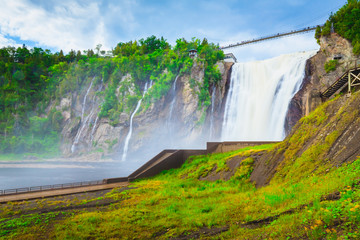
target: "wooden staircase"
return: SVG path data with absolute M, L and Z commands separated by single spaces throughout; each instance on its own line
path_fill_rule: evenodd
M 343 89 L 344 87 L 348 86 L 349 92 L 350 92 L 351 87 L 355 86 L 360 85 L 360 68 L 356 67 L 351 69 L 347 71 L 340 77 L 327 89 L 323 92 L 321 94 L 322 99 L 326 99 L 330 97 L 338 91 Z

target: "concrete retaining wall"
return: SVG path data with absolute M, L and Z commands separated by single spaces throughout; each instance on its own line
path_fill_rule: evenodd
M 207 149 L 203 150 L 191 150 L 187 149 L 183 150 L 164 150 L 142 166 L 130 175 L 128 177 L 129 181 L 132 181 L 136 179 L 150 177 L 154 176 L 162 172 L 162 171 L 181 167 L 188 158 L 188 157 L 196 155 L 203 155 L 213 153 L 220 153 L 237 150 L 238 149 L 253 146 L 267 144 L 277 142 L 266 142 L 268 141 L 260 142 L 252 142 L 207 142 Z M 172 154 L 163 159 L 161 159 L 166 153 L 170 153 Z M 157 163 L 155 162 L 160 159 L 162 160 Z
M 142 172 L 151 165 L 164 155 L 167 153 L 172 153 L 178 150 L 164 150 L 158 154 L 151 159 L 135 171 L 127 177 L 132 179 L 136 177 L 136 176 Z
M 128 182 L 128 177 L 120 177 L 118 178 L 113 178 L 105 179 L 103 180 L 104 184 L 118 183 L 123 182 Z

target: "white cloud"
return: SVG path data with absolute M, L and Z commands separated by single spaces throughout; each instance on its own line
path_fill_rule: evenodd
M 20 45 L 21 44 L 17 44 L 14 40 L 7 38 L 3 35 L 0 32 L 0 47 L 5 47 L 10 46 L 19 47 Z
M 0 26 L 2 34 L 17 37 L 24 41 L 32 41 L 38 43 L 39 46 L 46 46 L 52 48 L 68 51 L 72 49 L 82 49 L 94 48 L 98 43 L 102 44 L 104 48 L 110 49 L 106 28 L 103 16 L 107 14 L 101 11 L 98 3 L 89 1 L 84 4 L 68 0 L 54 3 L 55 4 L 51 10 L 43 8 L 42 6 L 32 3 L 27 0 L 18 0 L 14 1 L 0 0 L 1 7 L 0 10 Z M 125 17 L 119 21 L 126 22 L 130 14 L 122 10 L 120 16 Z M 120 7 L 111 11 L 119 10 Z

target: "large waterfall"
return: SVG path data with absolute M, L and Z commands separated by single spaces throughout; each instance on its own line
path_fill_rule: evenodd
M 306 60 L 316 53 L 312 51 L 282 55 L 268 60 L 242 63 L 237 63 L 233 65 L 232 70 L 230 86 L 226 102 L 222 131 L 222 141 L 251 141 L 282 140 L 285 136 L 284 128 L 285 120 L 289 104 L 292 98 L 300 88 L 303 80 Z

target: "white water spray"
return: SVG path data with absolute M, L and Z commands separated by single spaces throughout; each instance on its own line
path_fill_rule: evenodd
M 137 105 L 134 111 L 131 115 L 130 119 L 130 123 L 128 135 L 126 136 L 123 153 L 122 157 L 122 161 L 125 161 L 127 156 L 129 142 L 131 138 L 133 127 L 133 119 L 135 115 L 139 109 L 141 105 L 141 103 L 148 89 L 148 83 L 146 83 L 145 86 L 142 98 L 138 101 Z
M 283 140 L 285 136 L 284 125 L 289 103 L 301 86 L 304 75 L 306 60 L 316 53 L 312 51 L 284 55 L 274 58 L 262 61 L 233 64 L 230 86 L 226 102 L 222 132 L 222 141 L 272 141 Z

